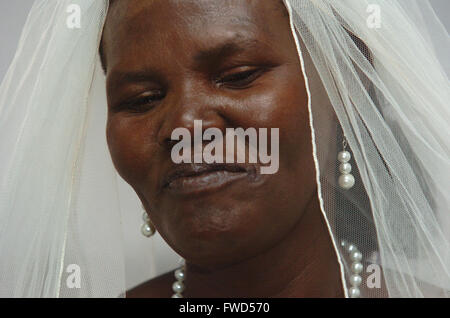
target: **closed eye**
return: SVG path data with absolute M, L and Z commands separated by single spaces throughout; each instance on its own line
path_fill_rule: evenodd
M 154 107 L 159 102 L 165 98 L 165 94 L 161 91 L 154 91 L 152 92 L 148 92 L 136 98 L 121 103 L 117 106 L 116 111 L 123 111 L 136 113 L 140 113 L 148 111 Z
M 220 76 L 216 81 L 216 82 L 220 87 L 224 87 L 234 89 L 241 89 L 248 88 L 250 84 L 252 84 L 259 76 L 265 72 L 265 68 L 257 68 L 241 67 L 242 71 L 237 70 L 235 69 L 231 72 L 226 73 Z

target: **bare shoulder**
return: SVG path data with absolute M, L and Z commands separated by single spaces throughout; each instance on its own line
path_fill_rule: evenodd
M 126 297 L 129 298 L 169 298 L 173 295 L 172 289 L 172 285 L 175 280 L 173 276 L 173 270 L 164 274 L 154 278 L 135 287 L 128 291 L 127 290 Z

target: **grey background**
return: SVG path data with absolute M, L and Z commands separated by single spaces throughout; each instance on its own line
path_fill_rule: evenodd
M 33 0 L 0 0 L 0 69 L 0 79 L 3 79 L 4 76 L 14 55 L 22 28 L 25 22 L 28 12 L 32 6 Z M 450 0 L 430 0 L 433 6 L 448 30 L 450 30 Z M 59 0 L 50 0 L 54 2 Z

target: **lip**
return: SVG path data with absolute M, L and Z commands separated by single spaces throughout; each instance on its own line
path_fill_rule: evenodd
M 167 174 L 163 181 L 162 188 L 175 194 L 199 194 L 218 190 L 230 184 L 239 180 L 246 179 L 254 180 L 257 174 L 257 170 L 255 166 L 248 166 L 236 164 L 186 164 L 184 165 L 178 166 Z

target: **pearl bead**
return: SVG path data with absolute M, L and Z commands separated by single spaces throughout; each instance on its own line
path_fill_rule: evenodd
M 362 277 L 359 275 L 355 274 L 350 277 L 350 282 L 353 287 L 358 287 L 362 282 Z
M 349 296 L 352 298 L 359 298 L 360 296 L 360 291 L 359 289 L 355 287 L 351 287 L 349 290 Z
M 146 223 L 149 223 L 150 221 L 150 219 L 147 213 L 148 212 L 144 212 L 142 216 L 142 220 Z
M 348 243 L 346 242 L 348 241 L 343 240 L 341 241 L 341 245 L 344 249 L 346 247 Z
M 171 298 L 183 298 L 183 296 L 181 294 L 177 293 L 175 294 L 173 294 Z
M 350 257 L 353 262 L 360 262 L 362 259 L 362 253 L 358 251 L 354 251 L 356 252 L 351 253 Z
M 173 283 L 172 288 L 173 291 L 178 294 L 183 292 L 184 290 L 184 284 L 181 282 L 177 281 Z
M 180 281 L 184 280 L 185 276 L 185 274 L 183 270 L 181 269 L 177 269 L 175 272 L 175 278 Z
M 339 167 L 339 170 L 341 174 L 350 174 L 351 170 L 352 172 L 352 167 L 350 163 L 346 162 L 347 163 L 341 163 Z
M 141 228 L 141 232 L 144 236 L 149 237 L 153 235 L 154 233 L 154 231 L 153 230 L 149 224 L 145 223 L 146 224 L 143 224 Z
M 341 151 L 343 152 L 339 152 L 338 157 L 339 162 L 344 163 L 345 163 L 349 162 L 351 158 L 351 154 L 347 151 Z
M 352 264 L 352 271 L 356 274 L 360 274 L 363 270 L 363 265 L 361 263 L 357 262 L 353 263 Z
M 347 251 L 348 253 L 352 253 L 358 251 L 357 247 L 355 245 L 351 244 L 347 246 Z
M 355 183 L 355 178 L 350 174 L 344 174 L 339 177 L 338 182 L 340 187 L 347 190 L 353 187 Z

